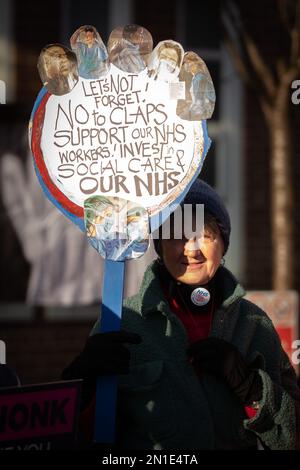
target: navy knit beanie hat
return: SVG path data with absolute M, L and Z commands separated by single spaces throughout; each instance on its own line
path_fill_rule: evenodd
M 216 219 L 224 244 L 224 255 L 228 248 L 231 229 L 231 226 L 229 214 L 223 202 L 217 193 L 210 185 L 199 179 L 196 179 L 181 204 L 204 204 L 204 212 L 211 214 Z M 158 254 L 158 240 L 154 240 L 155 248 Z

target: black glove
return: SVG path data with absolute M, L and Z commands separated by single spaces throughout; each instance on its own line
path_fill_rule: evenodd
M 81 409 L 86 408 L 94 397 L 97 378 L 102 375 L 106 375 L 125 374 L 129 373 L 130 351 L 121 343 L 127 343 L 138 344 L 142 341 L 139 335 L 121 330 L 116 332 L 100 333 L 90 336 L 87 340 L 83 350 L 62 373 L 61 378 L 65 380 L 83 379 L 81 398 Z
M 250 405 L 255 401 L 259 401 L 262 396 L 262 382 L 258 371 L 252 369 L 246 362 L 241 354 L 235 346 L 219 338 L 211 337 L 206 339 L 198 341 L 190 345 L 187 351 L 193 365 L 194 364 L 199 372 L 208 373 L 225 381 L 229 387 L 239 398 L 244 405 Z
M 129 372 L 130 352 L 122 343 L 128 343 L 137 344 L 141 342 L 141 338 L 138 334 L 122 331 L 99 333 L 89 337 L 86 342 L 84 349 L 62 373 L 62 379 L 66 380 L 79 379 L 95 379 L 99 376 L 104 375 L 127 374 Z

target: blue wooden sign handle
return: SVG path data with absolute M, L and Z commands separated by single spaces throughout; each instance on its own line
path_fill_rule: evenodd
M 102 296 L 102 301 L 101 316 L 99 324 L 99 332 L 119 331 L 121 326 L 123 292 L 124 278 L 125 262 L 105 260 L 104 269 L 104 276 Z M 110 443 L 114 442 L 115 434 L 115 421 L 116 409 L 117 387 L 117 376 L 103 376 L 98 378 L 97 382 L 96 399 L 95 424 L 94 429 L 94 441 L 100 443 Z

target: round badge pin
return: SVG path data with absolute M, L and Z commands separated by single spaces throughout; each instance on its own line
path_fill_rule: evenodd
M 191 295 L 191 299 L 194 304 L 198 306 L 203 306 L 207 304 L 209 302 L 210 298 L 210 294 L 208 290 L 204 288 L 200 287 L 197 288 L 192 291 Z

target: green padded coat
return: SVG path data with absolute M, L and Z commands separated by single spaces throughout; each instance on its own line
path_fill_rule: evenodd
M 256 448 L 258 439 L 269 449 L 299 449 L 300 390 L 297 385 L 295 372 L 281 346 L 280 340 L 270 319 L 260 308 L 244 298 L 245 292 L 230 271 L 223 267 L 219 268 L 215 276 L 216 285 L 222 302 L 214 315 L 210 336 L 221 338 L 235 345 L 249 363 L 259 370 L 263 384 L 263 393 L 259 410 L 254 418 L 247 419 L 243 406 L 222 380 L 206 375 L 199 379 L 187 357 L 188 338 L 184 327 L 179 319 L 172 312 L 162 290 L 158 274 L 158 263 L 156 259 L 146 270 L 138 294 L 125 300 L 123 305 L 122 328 L 140 335 L 142 340 L 141 344 L 128 346 L 131 352 L 130 375 L 119 375 L 116 447 L 123 449 L 251 449 Z M 91 335 L 97 330 L 95 325 Z

